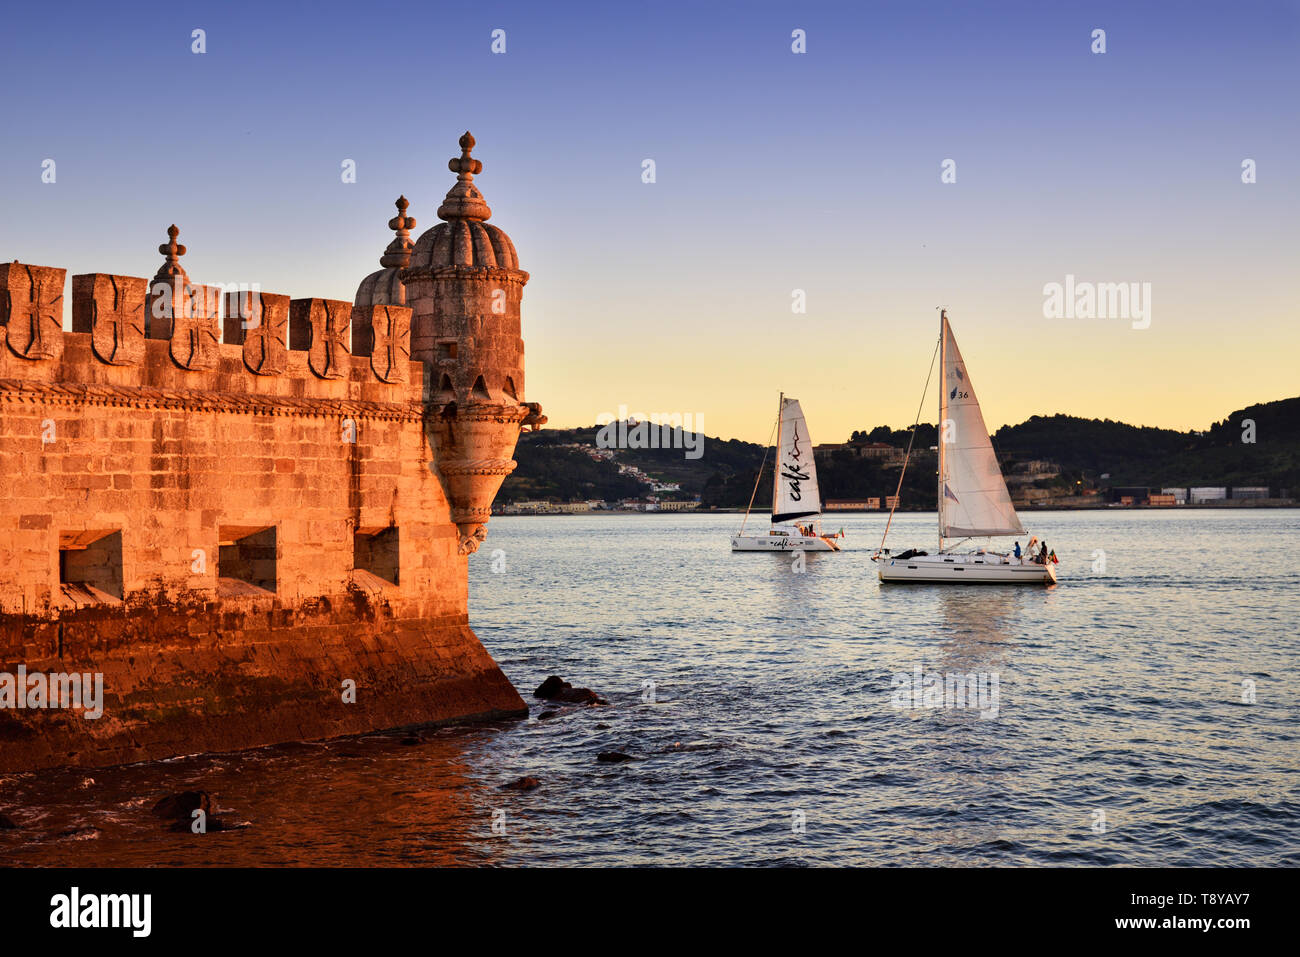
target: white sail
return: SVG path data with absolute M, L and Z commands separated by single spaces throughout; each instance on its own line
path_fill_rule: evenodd
M 988 433 L 973 386 L 945 314 L 941 322 L 943 364 L 940 401 L 940 469 L 938 493 L 939 534 L 943 538 L 978 536 L 1020 535 L 1024 529 L 1013 506 Z
M 778 451 L 776 465 L 772 522 L 779 523 L 818 516 L 821 508 L 813 450 L 805 419 L 797 400 L 783 398 L 778 433 Z

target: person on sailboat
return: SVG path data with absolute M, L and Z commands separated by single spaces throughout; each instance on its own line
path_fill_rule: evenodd
M 1036 561 L 1039 564 L 1046 565 L 1048 549 L 1045 540 L 1040 545 L 1039 552 Z
M 1022 555 L 1020 544 L 1017 539 L 1014 546 L 1014 555 L 1017 560 L 1021 559 Z

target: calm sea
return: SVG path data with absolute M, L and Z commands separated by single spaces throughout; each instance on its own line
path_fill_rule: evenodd
M 480 637 L 533 708 L 530 721 L 430 731 L 417 743 L 380 736 L 102 770 L 53 772 L 0 779 L 0 807 L 23 826 L 0 834 L 0 861 L 13 864 L 976 865 L 1300 865 L 1300 637 L 1297 633 L 1300 511 L 1116 511 L 1025 515 L 1061 558 L 1059 586 L 879 586 L 868 558 L 885 523 L 881 516 L 844 515 L 845 553 L 808 556 L 800 574 L 789 556 L 730 553 L 727 540 L 739 516 L 671 515 L 497 518 L 470 568 L 471 619 Z M 190 788 L 211 790 L 224 821 L 246 828 L 201 836 L 168 833 L 148 809 L 161 793 Z M 599 691 L 610 706 L 566 708 L 545 720 L 530 692 L 550 673 Z M 911 707 L 917 668 L 923 676 L 974 677 L 983 698 Z M 891 546 L 933 544 L 933 514 L 896 518 Z M 499 787 L 524 774 L 541 780 L 532 792 Z M 622 751 L 636 760 L 600 764 L 601 751 Z

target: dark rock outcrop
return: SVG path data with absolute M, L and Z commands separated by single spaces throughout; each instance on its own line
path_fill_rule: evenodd
M 539 787 L 541 782 L 536 777 L 524 776 L 502 785 L 502 789 L 525 791 L 531 790 Z
M 535 698 L 563 703 L 606 705 L 607 701 L 588 688 L 576 688 L 570 683 L 555 675 L 551 675 L 534 692 Z
M 628 761 L 636 760 L 633 756 L 617 751 L 604 751 L 597 754 L 597 761 L 603 763 L 618 763 Z
M 534 697 L 548 700 L 554 698 L 562 688 L 569 684 L 558 676 L 552 675 L 547 678 L 534 692 Z
M 152 808 L 152 812 L 155 816 L 187 822 L 191 820 L 193 811 L 202 810 L 206 816 L 211 813 L 211 795 L 207 792 L 202 790 L 181 792 L 161 798 Z
M 566 703 L 591 704 L 602 705 L 607 704 L 607 701 L 588 688 L 570 688 L 563 689 L 556 700 Z
M 0 812 L 0 830 L 11 830 L 18 829 L 18 826 L 10 817 Z

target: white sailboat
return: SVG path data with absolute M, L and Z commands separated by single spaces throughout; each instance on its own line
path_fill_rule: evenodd
M 821 506 L 813 448 L 805 419 L 798 401 L 780 396 L 776 443 L 777 455 L 774 475 L 771 526 L 766 534 L 745 534 L 745 527 L 754 501 L 752 496 L 739 532 L 731 537 L 732 551 L 792 552 L 797 551 L 840 551 L 836 538 L 822 533 L 820 520 Z M 755 495 L 763 470 L 761 466 L 755 486 Z
M 1055 584 L 1054 555 L 1039 558 L 1031 553 L 1035 538 L 1023 556 L 987 548 L 958 550 L 970 538 L 1024 535 L 1025 530 L 1011 502 L 971 381 L 944 310 L 941 314 L 939 347 L 941 375 L 939 403 L 938 500 L 939 547 L 935 553 L 912 549 L 893 555 L 883 544 L 874 556 L 881 582 Z

